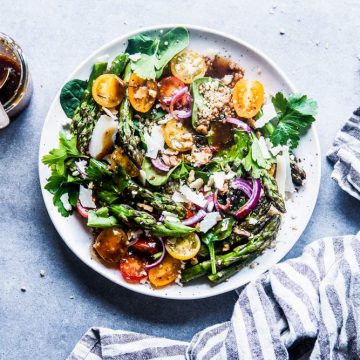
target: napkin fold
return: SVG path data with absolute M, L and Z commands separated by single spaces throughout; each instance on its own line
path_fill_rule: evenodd
M 116 331 L 104 328 L 90 328 L 67 359 L 72 360 L 173 359 L 237 359 L 252 360 L 265 359 L 274 360 L 307 358 L 314 359 L 360 359 L 360 232 L 355 236 L 331 237 L 318 240 L 305 247 L 302 256 L 274 266 L 267 272 L 249 284 L 241 291 L 230 321 L 212 326 L 196 334 L 190 343 L 154 337 L 126 331 Z
M 352 116 L 345 124 L 336 136 L 333 145 L 327 154 L 328 159 L 334 163 L 334 169 L 331 176 L 339 185 L 342 189 L 360 201 L 360 107 L 354 111 Z

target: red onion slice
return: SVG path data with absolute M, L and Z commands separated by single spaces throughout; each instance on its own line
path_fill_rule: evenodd
M 231 206 L 230 199 L 228 198 L 226 199 L 226 203 L 225 205 L 221 204 L 218 200 L 218 190 L 216 190 L 214 194 L 214 201 L 215 207 L 217 211 L 226 213 L 227 212 L 230 210 L 230 204 Z
M 89 210 L 87 208 L 83 207 L 80 201 L 81 200 L 78 200 L 76 206 L 77 210 L 81 217 L 85 218 L 86 220 L 88 217 L 88 212 Z
M 185 87 L 175 93 L 172 98 L 170 104 L 169 111 L 172 116 L 176 119 L 185 119 L 190 117 L 192 113 L 191 109 L 192 105 L 192 98 L 190 94 L 188 93 L 188 89 L 189 88 Z M 184 101 L 186 105 L 186 108 L 181 110 L 176 110 L 175 107 L 176 103 L 180 101 L 184 97 L 185 97 Z
M 159 171 L 162 172 L 168 172 L 170 169 L 170 167 L 164 164 L 161 160 L 162 159 L 157 158 L 155 159 L 151 159 L 151 162 L 154 168 Z
M 202 209 L 207 212 L 210 212 L 213 211 L 208 209 L 212 209 L 214 205 L 214 195 L 212 194 L 209 195 L 205 197 L 206 202 Z
M 252 193 L 251 196 L 247 202 L 234 213 L 235 218 L 239 220 L 245 217 L 246 216 L 255 208 L 259 201 L 262 189 L 261 182 L 259 179 L 253 179 Z
M 251 185 L 245 180 L 239 177 L 234 179 L 233 180 L 231 185 L 233 189 L 237 189 L 241 190 L 249 199 L 251 196 L 253 191 Z
M 153 268 L 161 264 L 164 259 L 166 253 L 165 246 L 163 239 L 160 237 L 158 238 L 161 243 L 162 247 L 162 254 L 159 259 L 158 259 L 153 263 L 144 266 L 144 268 L 147 272 L 148 271 Z
M 252 130 L 246 123 L 238 119 L 229 117 L 231 118 L 225 118 L 224 122 L 227 123 L 235 125 L 237 125 L 235 126 L 244 130 L 250 134 L 251 134 Z
M 80 174 L 81 177 L 85 179 L 86 177 L 87 179 L 87 174 L 85 168 L 86 164 L 85 166 L 80 165 L 80 164 L 79 160 L 78 162 L 75 162 L 75 165 L 77 170 Z
M 196 224 L 202 220 L 206 216 L 206 212 L 202 209 L 200 209 L 195 215 L 189 218 L 182 221 L 182 224 L 187 226 L 191 226 Z

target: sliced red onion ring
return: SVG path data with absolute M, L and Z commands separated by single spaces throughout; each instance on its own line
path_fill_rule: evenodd
M 202 209 L 207 212 L 209 212 L 212 210 L 209 211 L 209 209 L 213 208 L 214 204 L 213 205 L 214 201 L 214 195 L 212 194 L 209 195 L 205 197 L 206 202 Z
M 230 204 L 231 206 L 230 199 L 228 198 L 226 199 L 226 203 L 225 205 L 221 204 L 218 200 L 218 190 L 216 190 L 214 194 L 214 201 L 215 207 L 217 211 L 226 213 L 227 212 L 230 210 Z
M 192 113 L 191 109 L 192 103 L 192 99 L 191 95 L 188 93 L 188 89 L 189 88 L 185 87 L 175 93 L 172 98 L 170 104 L 169 111 L 172 116 L 176 119 L 185 119 L 190 117 Z M 187 98 L 185 100 L 187 108 L 182 110 L 176 110 L 175 107 L 176 103 L 184 96 Z
M 232 184 L 231 183 L 232 188 L 241 190 L 248 198 L 250 198 L 253 190 L 252 191 L 252 186 L 245 180 L 239 177 L 233 179 Z
M 159 259 L 158 258 L 155 262 L 144 266 L 144 269 L 147 271 L 161 264 L 161 263 L 164 259 L 166 252 L 164 242 L 162 238 L 160 237 L 158 238 L 161 243 L 162 247 L 162 254 Z
M 234 213 L 235 218 L 239 220 L 245 217 L 246 216 L 255 208 L 259 201 L 261 193 L 262 188 L 261 181 L 258 179 L 253 179 L 252 189 L 252 193 L 251 196 L 247 202 Z
M 243 129 L 244 130 L 250 134 L 251 134 L 252 130 L 246 123 L 238 119 L 229 117 L 224 120 L 225 123 L 227 123 L 235 125 L 239 128 Z
M 170 169 L 170 167 L 164 164 L 161 160 L 162 159 L 157 158 L 155 159 L 151 159 L 151 162 L 154 168 L 159 171 L 162 172 L 168 172 Z
M 86 219 L 88 218 L 88 212 L 89 210 L 87 208 L 83 207 L 80 201 L 81 200 L 78 200 L 76 206 L 77 210 L 80 215 L 81 216 Z
M 187 226 L 191 226 L 196 224 L 202 220 L 206 216 L 206 212 L 202 209 L 200 209 L 195 215 L 189 218 L 182 221 L 182 224 Z

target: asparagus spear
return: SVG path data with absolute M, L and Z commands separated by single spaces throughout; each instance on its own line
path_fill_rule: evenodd
M 234 248 L 230 253 L 216 257 L 216 263 L 219 270 L 222 270 L 234 263 L 238 263 L 247 260 L 249 255 L 255 253 L 258 255 L 275 237 L 278 231 L 280 224 L 280 215 L 277 214 L 273 216 L 260 233 L 252 237 L 248 243 Z M 182 282 L 187 282 L 205 275 L 211 271 L 211 261 L 207 260 L 187 269 L 183 270 L 181 276 Z
M 125 53 L 122 53 L 119 55 L 113 60 L 110 68 L 109 71 L 110 74 L 114 74 L 118 76 L 120 76 L 123 72 L 127 64 L 129 59 L 129 55 Z
M 148 202 L 156 209 L 160 211 L 166 211 L 174 213 L 178 215 L 182 218 L 185 213 L 185 208 L 180 204 L 175 203 L 168 195 L 159 193 L 157 192 L 153 192 L 139 185 L 130 178 L 128 180 L 127 192 L 128 192 L 135 197 L 140 198 Z
M 133 161 L 138 167 L 141 167 L 143 160 L 143 155 L 138 146 L 140 141 L 139 137 L 134 135 L 136 129 L 133 120 L 133 114 L 128 97 L 128 91 L 126 91 L 126 94 L 120 106 L 119 115 L 119 140 L 121 145 L 127 154 Z M 131 73 L 131 67 L 130 62 L 126 67 L 124 73 L 124 81 L 128 83 Z
M 158 221 L 151 215 L 144 211 L 138 211 L 127 205 L 121 204 L 117 204 L 110 206 L 110 210 L 120 221 L 129 226 L 135 225 L 150 231 L 153 235 L 158 236 L 169 236 L 176 237 L 183 236 L 195 231 L 194 228 L 183 225 L 181 222 L 177 223 L 164 222 L 164 224 L 156 222 Z
M 268 199 L 280 212 L 284 213 L 286 212 L 285 203 L 283 198 L 279 192 L 277 186 L 276 181 L 273 177 L 265 175 L 262 179 L 263 180 L 264 190 L 265 194 Z
M 108 63 L 104 62 L 95 63 L 88 82 L 87 87 L 84 92 L 84 96 L 81 102 L 79 107 L 75 110 L 71 125 L 71 132 L 77 136 L 78 147 L 81 152 L 85 154 L 87 153 L 88 145 L 90 141 L 93 129 L 99 117 L 101 112 L 97 104 L 92 97 L 91 92 L 93 82 L 95 79 L 106 71 L 107 64 Z

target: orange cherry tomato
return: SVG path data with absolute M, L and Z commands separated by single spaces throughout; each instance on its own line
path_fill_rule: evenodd
M 113 227 L 102 230 L 100 234 L 97 237 L 93 246 L 93 247 L 101 258 L 105 261 L 110 263 L 114 263 L 118 262 L 127 251 L 128 247 L 128 238 L 125 232 L 120 228 Z
M 136 73 L 132 73 L 129 80 L 128 91 L 129 99 L 132 106 L 135 110 L 140 112 L 145 113 L 150 110 L 154 103 L 156 99 L 157 95 L 157 85 L 156 81 L 152 80 L 148 80 L 140 78 Z
M 144 268 L 145 264 L 143 260 L 138 257 L 137 256 L 128 254 L 121 259 L 120 264 L 120 271 L 123 277 L 127 282 L 132 283 L 139 283 L 139 282 L 147 277 L 147 273 Z
M 158 99 L 162 104 L 166 105 L 170 105 L 171 100 L 174 94 L 179 90 L 185 87 L 185 85 L 182 81 L 177 78 L 173 76 L 169 76 L 169 77 L 164 78 L 159 82 L 159 86 Z
M 181 268 L 181 262 L 174 258 L 167 254 L 162 263 L 154 268 L 150 269 L 148 275 L 150 283 L 155 287 L 162 287 L 174 282 L 179 275 Z
M 191 150 L 193 143 L 193 137 L 191 133 L 184 127 L 182 123 L 174 119 L 167 122 L 164 131 L 164 139 L 168 147 L 176 151 L 183 152 Z
M 92 86 L 92 95 L 95 101 L 101 106 L 108 108 L 112 108 L 118 106 L 121 102 L 124 97 L 125 93 L 125 86 L 122 80 L 117 76 L 113 74 L 104 74 L 96 78 Z
M 172 74 L 176 77 L 181 80 L 186 84 L 190 84 L 192 82 L 196 79 L 204 76 L 206 72 L 206 64 L 204 58 L 200 55 L 190 50 L 183 50 L 174 57 L 171 61 L 170 66 Z
M 236 84 L 234 88 L 233 95 L 233 102 L 234 108 L 238 116 L 240 117 L 249 119 L 255 116 L 260 110 L 263 104 L 264 100 L 264 88 L 261 82 L 254 80 L 248 80 L 240 79 Z

